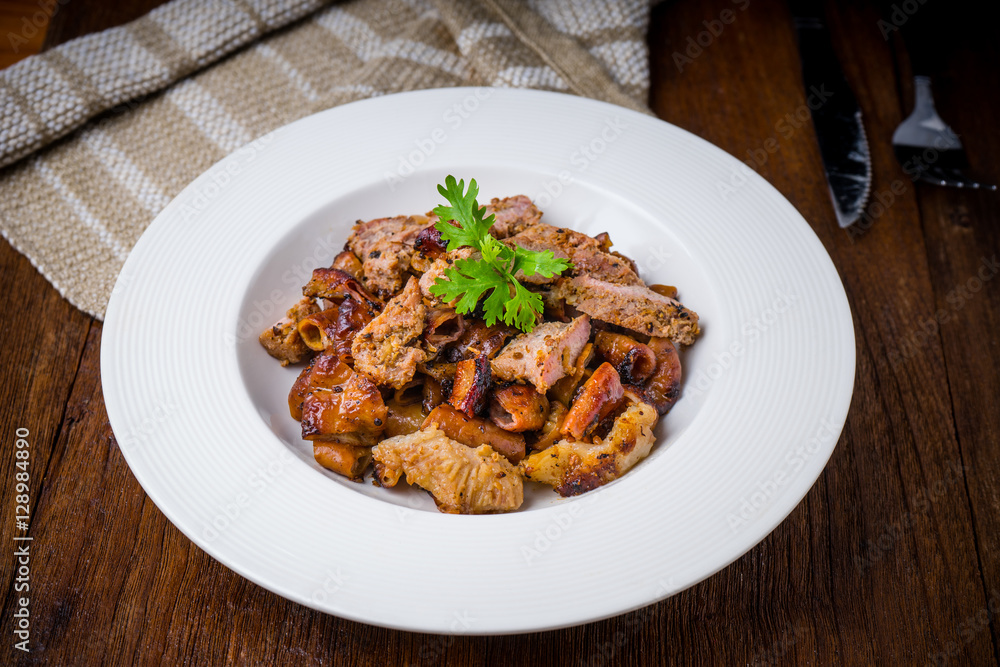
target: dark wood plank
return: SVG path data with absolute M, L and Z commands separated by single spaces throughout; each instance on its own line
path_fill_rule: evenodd
M 817 232 L 841 272 L 854 312 L 859 350 L 855 399 L 844 436 L 826 471 L 806 499 L 775 532 L 730 568 L 656 606 L 583 627 L 514 637 L 446 637 L 389 631 L 320 614 L 281 599 L 234 574 L 192 545 L 148 500 L 129 471 L 106 422 L 99 376 L 100 328 L 61 299 L 23 258 L 3 243 L 3 385 L 0 389 L 5 427 L 33 418 L 33 464 L 47 460 L 46 479 L 32 478 L 34 548 L 45 557 L 33 563 L 33 660 L 62 664 L 151 662 L 209 664 L 624 664 L 791 662 L 818 664 L 922 663 L 939 657 L 975 664 L 996 664 L 996 619 L 989 630 L 977 621 L 1000 577 L 997 489 L 998 462 L 997 290 L 990 280 L 959 308 L 948 297 L 980 268 L 979 257 L 997 249 L 997 198 L 917 188 L 903 179 L 901 193 L 860 237 L 838 231 L 825 190 L 815 137 L 808 121 L 789 133 L 776 125 L 804 102 L 791 21 L 782 1 L 666 3 L 656 8 L 651 33 L 655 110 L 664 118 L 696 133 L 744 159 L 757 155 L 757 170 L 795 204 Z M 889 11 L 866 2 L 831 7 L 831 24 L 847 74 L 863 106 L 873 150 L 877 194 L 904 178 L 888 147 L 888 136 L 904 114 L 907 80 L 894 65 L 899 46 L 885 42 L 876 25 Z M 953 54 L 941 95 L 962 134 L 980 137 L 982 148 L 969 155 L 978 171 L 997 179 L 999 147 L 993 125 L 997 97 L 996 46 L 974 32 L 970 51 Z M 50 44 L 134 18 L 156 3 L 143 0 L 120 7 L 79 0 L 63 7 L 53 20 Z M 728 9 L 734 16 L 692 62 L 676 66 L 673 53 L 681 52 Z M 915 354 L 902 354 L 932 310 L 952 307 L 956 316 L 923 338 Z M 0 581 L 10 588 L 12 561 L 0 558 Z M 29 322 L 64 322 L 64 330 L 24 326 Z M 994 104 L 960 106 L 986 92 Z M 13 440 L 3 441 L 0 460 L 10 460 Z M 5 484 L 0 502 L 10 507 L 11 484 Z M 1 520 L 9 544 L 13 516 Z M 2 614 L 10 619 L 12 598 L 8 592 Z
M 918 187 L 918 201 L 935 296 L 934 309 L 913 322 L 899 349 L 901 357 L 920 357 L 926 344 L 923 340 L 938 328 L 942 344 L 962 460 L 967 469 L 966 484 L 971 503 L 981 580 L 987 602 L 964 621 L 965 636 L 991 638 L 995 657 L 1000 661 L 1000 500 L 997 494 L 1000 483 L 1000 375 L 997 371 L 1000 349 L 1000 193 L 963 191 L 923 185 Z M 992 121 L 1000 115 L 1000 49 L 988 22 L 972 22 L 942 6 L 927 6 L 919 17 L 932 27 L 931 70 L 936 101 L 940 114 L 963 139 L 970 162 L 970 173 L 989 183 L 1000 183 L 1000 138 Z M 892 36 L 901 65 L 902 93 L 906 110 L 912 108 L 913 94 L 907 46 L 895 30 Z M 964 651 L 964 645 L 946 647 L 945 656 Z M 987 609 L 993 612 L 990 623 L 985 620 Z
M 854 311 L 859 348 L 854 405 L 842 441 L 821 481 L 806 499 L 814 521 L 808 527 L 796 522 L 803 506 L 762 544 L 775 543 L 781 552 L 794 554 L 794 543 L 812 540 L 811 559 L 777 563 L 761 559 L 759 571 L 742 571 L 744 581 L 776 581 L 781 595 L 763 615 L 786 619 L 797 598 L 817 600 L 816 617 L 827 631 L 832 623 L 838 636 L 837 656 L 847 662 L 921 661 L 959 638 L 958 625 L 984 605 L 963 473 L 948 466 L 962 461 L 952 428 L 953 420 L 940 339 L 931 340 L 921 357 L 892 367 L 886 354 L 921 313 L 932 286 L 912 184 L 898 182 L 896 200 L 857 240 L 838 230 L 825 188 L 812 125 L 789 129 L 788 115 L 800 110 L 805 102 L 789 20 L 780 3 L 755 2 L 688 64 L 653 100 L 659 115 L 697 133 L 745 160 L 756 155 L 756 169 L 790 199 L 810 222 L 839 267 Z M 832 7 L 831 26 L 848 77 L 862 103 L 873 152 L 876 191 L 887 199 L 890 186 L 902 176 L 887 141 L 901 117 L 892 53 L 876 29 L 878 10 L 864 3 Z M 703 5 L 680 23 L 691 26 L 718 18 L 729 3 Z M 927 512 L 914 508 L 913 499 L 939 482 L 946 486 Z M 966 657 L 986 660 L 993 651 L 983 637 L 964 648 Z M 791 577 L 802 570 L 830 576 L 825 584 L 817 578 L 797 591 Z M 678 30 L 673 49 L 682 49 L 688 35 Z M 856 642 L 858 636 L 879 637 L 879 642 Z M 749 556 L 732 569 L 738 569 L 753 560 Z M 772 138 L 773 152 L 761 151 Z
M 58 434 L 63 427 L 66 401 L 75 378 L 91 319 L 62 299 L 29 262 L 5 241 L 0 241 L 0 334 L 4 343 L 0 348 L 0 411 L 3 434 L 0 444 L 0 460 L 3 466 L 0 505 L 4 510 L 0 519 L 0 539 L 9 555 L 13 550 L 14 536 L 33 535 L 45 475 Z M 27 583 L 31 590 L 14 591 L 16 561 L 12 554 L 0 559 L 0 580 L 3 584 L 3 616 L 5 625 L 10 624 L 17 600 L 25 596 L 34 602 L 38 599 L 33 578 L 45 563 L 32 548 L 31 571 Z M 16 467 L 16 431 L 21 428 L 28 429 L 29 516 L 27 533 L 16 524 L 17 476 L 25 471 Z M 6 642 L 3 651 L 13 651 L 12 642 Z

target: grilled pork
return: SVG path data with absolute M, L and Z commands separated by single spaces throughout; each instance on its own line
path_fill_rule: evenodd
M 573 370 L 574 364 L 590 337 L 590 324 L 588 316 L 584 315 L 568 323 L 546 322 L 537 326 L 529 333 L 521 334 L 505 347 L 492 362 L 493 373 L 502 380 L 527 382 L 534 385 L 540 393 L 545 393 L 555 382 Z
M 379 385 L 400 389 L 413 378 L 418 363 L 425 361 L 427 357 L 426 352 L 419 347 L 420 337 L 424 327 L 425 310 L 416 278 L 411 277 L 405 289 L 388 303 L 383 311 L 363 328 L 353 340 L 351 350 L 356 369 L 372 378 Z
M 608 282 L 627 285 L 643 285 L 642 279 L 633 271 L 631 264 L 620 257 L 604 251 L 601 241 L 582 233 L 541 223 L 529 227 L 520 233 L 507 239 L 506 243 L 535 251 L 551 250 L 555 256 L 569 259 L 573 264 L 569 275 L 587 274 Z M 536 284 L 553 283 L 558 277 L 545 278 L 537 274 L 530 277 L 523 277 L 519 274 L 517 278 L 526 282 Z
M 559 294 L 572 306 L 596 319 L 650 336 L 668 338 L 678 344 L 691 345 L 699 333 L 698 315 L 675 300 L 657 293 L 642 285 L 624 285 L 603 281 L 588 275 L 580 275 L 571 279 L 562 279 L 559 283 Z

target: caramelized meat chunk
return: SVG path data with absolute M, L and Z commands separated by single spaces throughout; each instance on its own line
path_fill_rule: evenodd
M 369 376 L 379 385 L 400 389 L 413 378 L 417 365 L 426 359 L 426 352 L 419 347 L 420 337 L 425 323 L 425 310 L 416 279 L 411 278 L 405 289 L 388 303 L 382 313 L 362 328 L 352 342 L 351 352 L 355 362 L 355 368 Z
M 576 439 L 580 439 L 589 434 L 600 422 L 617 408 L 624 397 L 624 391 L 617 372 L 609 363 L 606 362 L 599 366 L 583 386 L 578 397 L 573 402 L 562 428 L 562 433 Z
M 295 304 L 287 311 L 286 316 L 264 331 L 259 336 L 259 342 L 271 356 L 279 360 L 282 366 L 298 363 L 310 357 L 312 350 L 303 340 L 298 330 L 298 323 L 303 319 L 321 310 L 313 298 L 306 297 Z
M 653 374 L 642 387 L 643 392 L 661 416 L 669 411 L 680 395 L 680 386 L 682 371 L 679 357 L 676 347 L 669 339 L 661 338 L 652 338 L 649 343 L 649 347 L 654 353 L 657 363 L 656 368 Z
M 604 360 L 612 364 L 618 372 L 623 382 L 627 384 L 639 384 L 645 381 L 655 370 L 657 363 L 655 354 L 649 347 L 628 336 L 612 333 L 605 331 L 600 331 L 595 336 L 595 344 L 598 352 Z
M 485 406 L 492 380 L 492 376 L 489 359 L 484 356 L 457 362 L 452 392 L 448 403 L 472 418 L 480 413 Z
M 314 459 L 323 467 L 347 477 L 353 481 L 360 481 L 372 458 L 371 446 L 360 446 L 335 442 L 314 441 Z
M 549 402 L 545 395 L 526 385 L 515 384 L 495 391 L 490 406 L 489 415 L 494 424 L 507 431 L 516 432 L 533 431 L 541 428 L 545 425 L 549 412 Z
M 441 430 L 451 438 L 467 446 L 476 447 L 487 444 L 508 458 L 511 462 L 516 463 L 525 456 L 525 439 L 521 434 L 508 432 L 488 421 L 475 417 L 471 417 L 453 408 L 445 403 L 431 411 L 424 423 L 423 428 L 432 426 Z

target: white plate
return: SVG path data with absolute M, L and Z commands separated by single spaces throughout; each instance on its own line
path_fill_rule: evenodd
M 235 152 L 192 183 L 152 223 L 130 255 L 109 303 L 102 345 L 102 377 L 108 414 L 122 450 L 141 486 L 170 520 L 200 547 L 237 573 L 288 599 L 344 618 L 415 631 L 485 634 L 543 630 L 591 621 L 642 607 L 696 583 L 735 560 L 770 532 L 798 504 L 821 472 L 843 428 L 853 388 L 855 346 L 850 309 L 834 266 L 808 224 L 778 192 L 726 153 L 672 125 L 604 103 L 558 94 L 520 90 L 446 89 L 401 94 L 349 104 L 300 120 Z M 434 186 L 448 174 L 479 180 L 481 199 L 523 193 L 536 200 L 549 222 L 591 233 L 608 230 L 617 248 L 635 259 L 646 281 L 678 285 L 684 304 L 700 313 L 704 334 L 684 355 L 683 397 L 659 427 L 659 442 L 650 456 L 622 479 L 578 498 L 563 500 L 543 487 L 530 493 L 522 511 L 508 515 L 458 516 L 439 514 L 423 492 L 403 493 L 345 481 L 319 468 L 287 412 L 285 399 L 297 370 L 280 368 L 257 343 L 256 335 L 296 300 L 311 268 L 329 263 L 357 219 L 426 211 L 441 202 Z

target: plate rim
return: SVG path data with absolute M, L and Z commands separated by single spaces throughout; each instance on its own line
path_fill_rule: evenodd
M 587 623 L 622 614 L 657 602 L 713 575 L 741 557 L 767 536 L 797 507 L 821 474 L 839 439 L 849 410 L 856 370 L 855 335 L 852 318 L 848 317 L 845 324 L 849 327 L 850 389 L 842 398 L 842 410 L 835 411 L 831 420 L 836 427 L 836 437 L 814 462 L 822 459 L 816 476 L 791 488 L 804 487 L 794 500 L 782 503 L 783 511 L 769 513 L 768 520 L 753 531 L 757 537 L 737 554 L 695 580 L 627 608 L 608 609 L 606 613 L 556 623 L 543 627 L 532 627 L 476 630 L 462 632 L 471 635 L 514 634 L 556 629 Z M 176 204 L 188 193 L 202 187 L 213 170 L 230 158 L 232 154 L 214 165 L 185 188 L 148 227 L 130 254 L 121 278 L 117 282 L 108 306 L 101 349 L 101 365 L 102 381 L 109 418 L 116 436 L 127 423 L 119 408 L 112 384 L 102 380 L 114 377 L 117 363 L 112 345 L 117 338 L 116 330 L 129 288 L 138 280 L 129 267 L 129 262 L 147 252 L 146 246 L 152 243 L 150 231 L 163 228 L 177 212 Z M 281 586 L 239 563 L 228 562 L 175 512 L 170 499 L 150 491 L 148 470 L 138 471 L 145 464 L 134 458 L 136 453 L 121 449 L 126 461 L 145 492 L 170 521 L 200 548 L 229 569 L 281 596 L 317 610 L 365 623 L 402 630 L 450 634 L 449 628 L 416 623 L 386 621 L 340 609 L 334 611 Z M 719 152 L 735 165 L 743 165 L 737 159 L 697 136 L 672 124 L 602 102 L 555 92 L 514 89 L 490 89 L 492 94 L 513 99 L 523 97 L 538 105 L 553 101 L 586 107 L 595 105 L 603 111 L 633 118 L 639 123 L 654 122 L 686 137 L 700 149 Z M 363 100 L 326 110 L 296 121 L 254 140 L 272 140 L 280 135 L 286 135 L 324 115 L 332 119 L 346 110 L 386 104 L 402 104 L 423 97 L 429 99 L 439 95 L 451 98 L 458 94 L 482 90 L 475 88 L 443 88 L 408 92 Z M 809 225 L 781 193 L 754 172 L 746 175 L 755 188 L 761 188 L 778 206 L 784 206 L 799 219 L 836 273 L 835 266 Z M 837 281 L 844 304 L 849 308 L 846 293 L 838 276 Z M 787 488 L 783 497 L 790 498 Z

